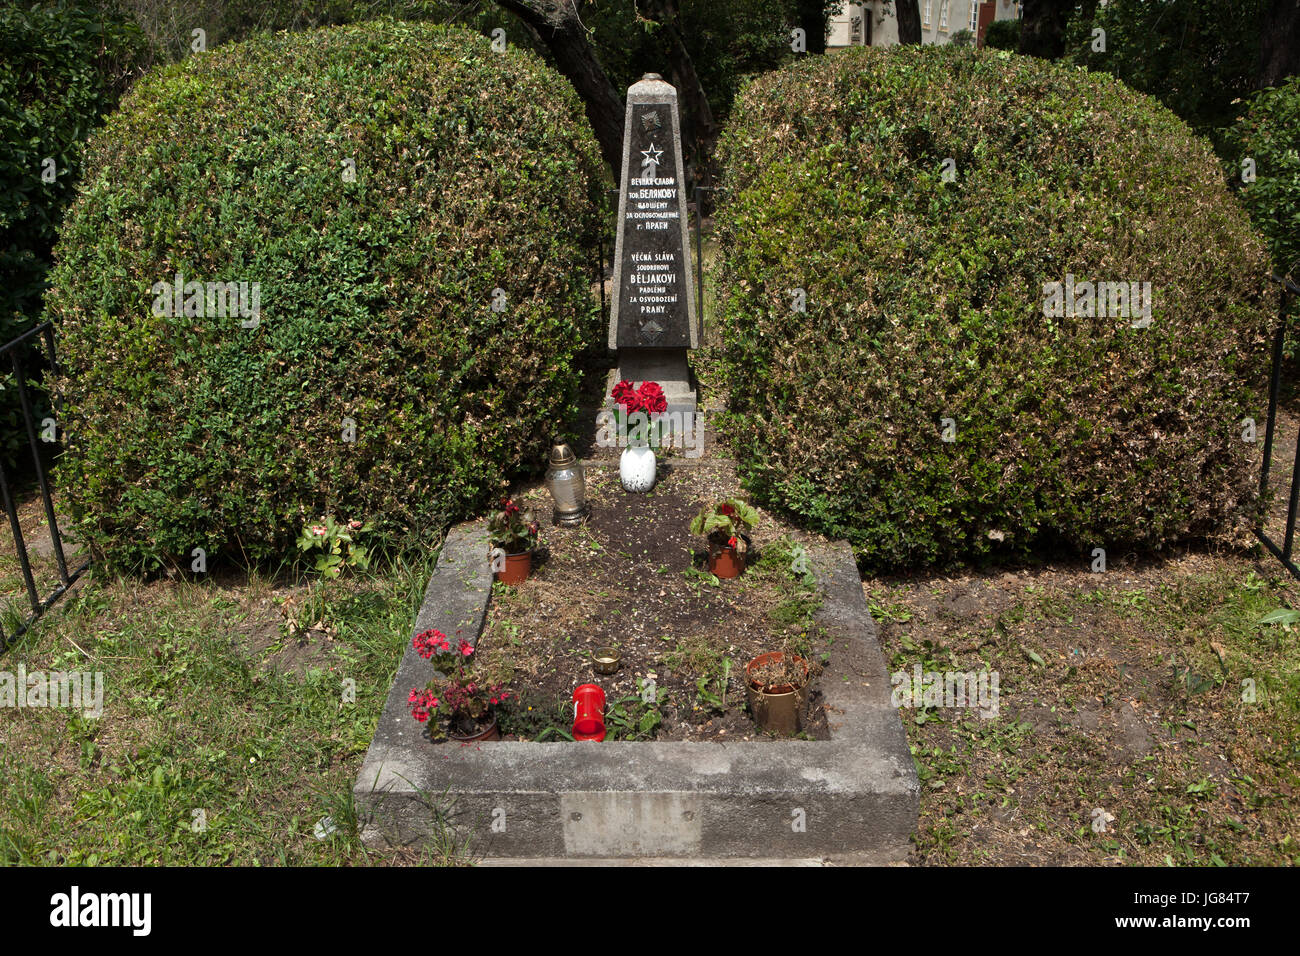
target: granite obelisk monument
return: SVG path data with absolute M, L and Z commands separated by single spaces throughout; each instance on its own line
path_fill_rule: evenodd
M 688 224 L 677 91 L 657 74 L 648 74 L 629 88 L 626 109 L 608 345 L 619 354 L 613 381 L 656 381 L 663 387 L 670 410 L 695 412 L 696 402 L 688 361 L 689 350 L 700 347 L 701 319 L 697 314 Z

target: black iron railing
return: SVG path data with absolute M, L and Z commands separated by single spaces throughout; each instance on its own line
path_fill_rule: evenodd
M 1289 280 L 1275 275 L 1271 278 L 1280 284 L 1279 320 L 1273 346 L 1269 393 L 1269 405 L 1265 436 L 1264 455 L 1259 486 L 1261 498 L 1267 493 L 1272 457 L 1284 346 L 1287 333 L 1289 306 L 1293 295 L 1300 294 L 1300 288 Z M 1297 436 L 1295 461 L 1291 475 L 1287 515 L 1283 540 L 1280 546 L 1265 531 L 1265 516 L 1261 518 L 1255 534 L 1268 550 L 1275 555 L 1294 576 L 1300 577 L 1300 570 L 1292 559 L 1296 527 L 1297 507 L 1300 502 L 1300 436 Z
M 0 347 L 0 356 L 7 355 L 13 374 L 36 481 L 38 486 L 51 539 L 53 554 L 58 564 L 59 584 L 47 595 L 42 598 L 33 573 L 27 545 L 23 536 L 17 505 L 2 460 L 0 460 L 0 497 L 7 515 L 31 612 L 13 633 L 7 636 L 0 622 L 0 654 L 5 651 L 29 630 L 33 623 L 62 596 L 89 566 L 89 560 L 70 572 L 53 505 L 49 483 L 41 453 L 42 440 L 39 436 L 28 381 L 28 372 L 39 366 L 28 358 L 44 343 L 48 356 L 48 370 L 51 375 L 57 370 L 53 326 L 46 321 Z

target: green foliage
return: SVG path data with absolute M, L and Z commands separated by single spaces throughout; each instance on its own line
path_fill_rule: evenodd
M 7 341 L 31 325 L 39 310 L 49 256 L 64 209 L 72 199 L 86 135 L 113 106 L 131 77 L 144 45 L 142 34 L 133 26 L 101 18 L 92 6 L 81 4 L 32 4 L 0 2 L 0 177 L 7 186 L 0 194 L 0 271 L 6 278 L 0 289 L 0 342 Z M 52 161 L 53 182 L 42 181 L 48 160 Z
M 974 47 L 976 39 L 975 35 L 970 29 L 961 29 L 952 34 L 949 41 L 950 45 L 957 47 Z
M 1228 134 L 1227 159 L 1235 180 L 1241 182 L 1242 162 L 1248 158 L 1254 161 L 1255 181 L 1244 185 L 1239 194 L 1256 226 L 1263 233 L 1278 274 L 1300 277 L 1300 75 L 1289 79 L 1279 87 L 1262 91 L 1252 98 L 1245 112 Z
M 699 536 L 712 537 L 725 541 L 755 526 L 759 518 L 758 512 L 746 502 L 736 498 L 730 498 L 713 505 L 705 505 L 692 520 L 689 527 L 691 533 Z
M 314 569 L 328 578 L 338 578 L 345 567 L 363 571 L 369 568 L 370 559 L 368 549 L 358 543 L 358 537 L 371 530 L 371 525 L 356 519 L 343 524 L 337 523 L 331 514 L 321 518 L 318 523 L 304 526 L 296 543 L 298 550 L 314 558 Z
M 209 51 L 226 43 L 240 41 L 260 32 L 297 31 L 362 22 L 383 18 L 440 23 L 455 23 L 486 35 L 493 26 L 508 26 L 516 22 L 494 3 L 463 3 L 452 0 L 306 0 L 101 0 L 99 5 L 135 22 L 148 36 L 160 62 L 178 62 L 195 52 L 193 30 L 199 26 L 205 31 L 204 44 Z M 523 30 L 507 29 L 515 41 L 527 45 Z
M 531 550 L 535 547 L 540 527 L 531 509 L 522 509 L 512 500 L 505 500 L 501 510 L 493 512 L 488 521 L 489 540 L 492 547 L 502 549 L 508 554 L 517 554 Z
M 1237 101 L 1251 92 L 1255 85 L 1259 59 L 1261 28 L 1270 0 L 1244 0 L 1229 7 L 1214 7 L 1201 0 L 1115 0 L 1096 8 L 1091 18 L 1082 13 L 1066 30 L 1067 58 L 1092 70 L 1109 72 L 1131 87 L 1154 96 L 1200 133 L 1220 142 L 1219 131 L 1232 123 L 1238 112 Z M 1105 51 L 1094 50 L 1093 29 L 1105 30 Z
M 1006 20 L 996 20 L 989 24 L 984 34 L 984 49 L 1001 49 L 1015 52 L 1019 46 L 1021 19 L 1008 19 Z
M 663 720 L 661 708 L 667 699 L 668 690 L 655 688 L 651 694 L 652 684 L 638 678 L 638 693 L 610 701 L 606 706 L 605 720 L 607 731 L 607 740 L 652 740 Z
M 1255 461 L 1237 426 L 1247 415 L 1258 417 L 1272 295 L 1263 288 L 1264 249 L 1223 185 L 1210 150 L 1166 109 L 1108 77 L 1002 52 L 909 47 L 847 51 L 756 80 L 745 89 L 723 148 L 725 179 L 718 219 L 722 381 L 732 409 L 724 430 L 755 503 L 782 510 L 821 533 L 850 539 L 865 566 L 896 568 L 1053 547 L 1155 547 L 1174 540 L 1227 534 L 1253 496 Z M 1044 283 L 1082 281 L 1151 282 L 1152 324 L 1136 329 L 1129 318 L 1045 317 Z M 791 289 L 806 290 L 806 313 L 792 309 Z M 954 159 L 956 178 L 944 181 L 947 158 Z M 942 440 L 950 418 L 954 442 Z
M 792 0 L 683 0 L 675 5 L 679 12 L 678 29 L 717 119 L 725 118 L 745 75 L 776 68 L 798 56 L 791 51 L 791 27 L 799 21 L 799 11 L 805 4 Z M 593 44 L 601 63 L 621 92 L 649 71 L 664 72 L 669 82 L 676 82 L 665 72 L 664 64 L 672 62 L 671 42 L 646 6 L 639 6 L 632 0 L 619 0 L 611 3 L 592 4 L 582 9 L 583 22 L 591 29 Z M 826 3 L 822 11 L 827 17 L 834 4 Z
M 0 2 L 0 179 L 6 186 L 0 193 L 0 343 L 5 343 L 37 323 L 56 230 L 75 191 L 86 137 L 112 107 L 135 72 L 147 48 L 142 34 L 133 26 L 99 15 L 91 5 L 79 3 L 43 4 Z M 6 355 L 0 373 L 0 462 L 12 468 L 19 446 L 24 443 L 16 384 Z M 31 351 L 19 356 L 27 371 L 36 374 L 40 364 Z M 43 396 L 36 395 L 38 416 L 44 414 Z
M 552 430 L 570 414 L 578 393 L 580 352 L 598 338 L 600 317 L 589 287 L 601 163 L 581 105 L 567 83 L 524 51 L 491 52 L 488 40 L 464 30 L 387 21 L 294 34 L 261 35 L 167 67 L 140 82 L 94 140 L 87 176 L 62 232 L 48 311 L 59 324 L 67 431 L 77 439 L 62 476 L 80 533 L 98 552 L 128 567 L 164 566 L 196 546 L 216 555 L 271 561 L 289 552 L 304 521 L 323 513 L 374 516 L 376 532 L 387 540 L 428 538 L 449 520 L 478 512 L 518 471 L 542 464 Z M 155 287 L 180 273 L 187 281 L 260 283 L 261 316 L 254 326 L 240 317 L 161 316 Z

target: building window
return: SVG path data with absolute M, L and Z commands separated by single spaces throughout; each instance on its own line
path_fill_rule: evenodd
M 941 0 L 939 10 L 939 29 L 945 32 L 948 28 L 948 14 L 949 0 Z
M 972 33 L 978 33 L 979 10 L 983 0 L 972 0 L 971 4 L 970 29 Z
M 922 26 L 927 29 L 930 27 L 931 22 L 932 4 L 933 0 L 925 0 L 923 20 Z

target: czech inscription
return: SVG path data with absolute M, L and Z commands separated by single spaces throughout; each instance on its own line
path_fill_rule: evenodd
M 674 103 L 634 103 L 628 128 L 620 203 L 620 241 L 617 347 L 681 348 L 690 346 L 690 295 L 689 258 L 684 244 L 685 230 L 679 147 L 675 139 L 677 124 L 670 121 Z

